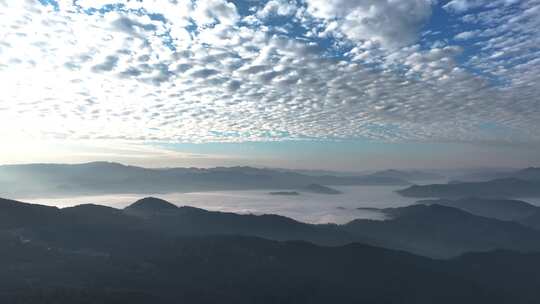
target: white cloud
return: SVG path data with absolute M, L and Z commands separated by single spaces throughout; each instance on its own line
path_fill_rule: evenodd
M 257 12 L 257 17 L 264 19 L 270 16 L 291 16 L 295 14 L 298 8 L 295 3 L 290 1 L 284 0 L 269 0 L 262 9 Z
M 473 38 L 478 35 L 480 31 L 476 30 L 477 31 L 468 31 L 462 32 L 454 36 L 454 39 L 459 40 L 468 40 L 472 38 Z
M 0 81 L 4 89 L 0 93 L 0 137 L 35 139 L 156 141 L 164 142 L 255 141 L 307 138 L 369 138 L 389 141 L 420 140 L 453 141 L 493 140 L 512 141 L 540 141 L 540 118 L 539 88 L 540 53 L 529 51 L 539 44 L 535 11 L 537 4 L 524 4 L 521 10 L 493 9 L 475 16 L 482 43 L 477 46 L 481 50 L 465 64 L 459 61 L 463 48 L 446 44 L 433 44 L 428 48 L 414 44 L 420 27 L 432 11 L 427 1 L 324 1 L 310 0 L 308 10 L 323 20 L 333 33 L 341 32 L 355 43 L 346 58 L 325 57 L 309 40 L 278 35 L 265 24 L 243 26 L 234 4 L 223 0 L 191 2 L 147 1 L 130 1 L 125 4 L 166 16 L 165 20 L 153 20 L 143 11 L 118 11 L 83 14 L 65 3 L 59 11 L 31 0 L 0 3 Z M 485 123 L 505 132 L 484 132 L 481 127 Z M 493 85 L 487 74 L 502 80 L 502 85 Z M 468 70 L 469 66 L 484 73 L 476 75 Z M 409 14 L 407 9 L 417 9 L 416 14 Z M 488 36 L 485 28 L 493 29 Z M 492 56 L 502 51 L 503 56 Z
M 472 0 L 452 0 L 444 6 L 445 9 L 453 11 L 458 13 L 462 13 L 467 11 L 471 9 L 482 5 L 484 1 L 482 0 L 470 1 Z
M 232 25 L 236 23 L 239 19 L 238 13 L 234 4 L 225 0 L 207 0 L 196 2 L 195 8 L 190 16 L 196 21 L 197 24 L 204 26 L 210 25 L 215 23 L 219 23 L 228 25 Z
M 318 18 L 328 21 L 330 25 L 334 26 L 344 35 L 354 41 L 362 41 L 369 40 L 378 42 L 388 48 L 395 48 L 415 42 L 418 37 L 418 31 L 431 15 L 432 0 L 329 0 L 307 0 L 308 8 L 308 12 Z
M 442 6 L 447 10 L 456 13 L 464 13 L 474 9 L 483 8 L 488 8 L 488 9 L 502 6 L 506 6 L 515 4 L 520 2 L 520 0 L 453 0 Z

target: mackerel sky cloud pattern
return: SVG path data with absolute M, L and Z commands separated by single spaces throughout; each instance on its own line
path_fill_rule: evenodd
M 23 138 L 82 139 L 115 139 L 156 142 L 267 141 L 294 139 L 373 139 L 387 141 L 540 142 L 540 1 L 488 0 L 304 0 L 237 1 L 217 0 L 177 1 L 155 0 L 132 1 L 86 0 L 0 0 L 0 136 Z

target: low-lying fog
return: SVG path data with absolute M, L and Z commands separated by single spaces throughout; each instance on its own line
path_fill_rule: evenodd
M 210 192 L 182 193 L 154 194 L 150 193 L 146 195 L 136 194 L 123 194 L 34 199 L 20 199 L 34 203 L 64 207 L 90 203 L 122 208 L 145 196 L 155 196 L 169 201 L 180 206 L 186 205 L 210 210 L 240 213 L 269 214 L 277 214 L 289 217 L 300 221 L 312 223 L 344 223 L 357 218 L 363 218 L 382 219 L 383 217 L 379 212 L 366 210 L 358 210 L 359 207 L 374 207 L 379 208 L 405 206 L 413 203 L 418 199 L 402 197 L 393 191 L 403 187 L 393 186 L 331 186 L 343 194 L 333 195 L 307 193 L 303 192 L 296 196 L 276 195 L 270 195 L 271 190 L 228 191 Z

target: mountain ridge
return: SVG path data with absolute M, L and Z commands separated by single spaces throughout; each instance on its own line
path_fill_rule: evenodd
M 510 177 L 481 182 L 454 182 L 446 184 L 414 185 L 407 188 L 396 191 L 399 194 L 406 197 L 431 198 L 449 198 L 454 199 L 470 197 L 493 198 L 491 199 L 506 198 L 540 197 L 540 181 L 530 181 Z
M 407 207 L 379 209 L 390 218 L 384 221 L 364 220 L 355 220 L 343 225 L 329 224 L 306 224 L 283 216 L 270 214 L 258 215 L 211 211 L 187 206 L 178 207 L 166 201 L 154 198 L 145 198 L 123 209 L 117 209 L 95 205 L 83 205 L 62 209 L 46 207 L 48 217 L 32 212 L 21 214 L 18 221 L 7 221 L 10 225 L 4 227 L 12 229 L 24 228 L 24 232 L 40 230 L 42 223 L 47 223 L 47 229 L 42 237 L 58 241 L 74 237 L 68 231 L 76 229 L 90 238 L 78 240 L 83 244 L 87 239 L 97 243 L 113 241 L 106 231 L 110 229 L 117 235 L 125 234 L 127 238 L 137 237 L 132 233 L 154 234 L 170 237 L 182 236 L 229 235 L 252 236 L 281 241 L 302 240 L 325 246 L 336 246 L 357 242 L 406 251 L 421 255 L 444 258 L 452 257 L 471 250 L 483 251 L 497 249 L 509 249 L 525 251 L 540 249 L 540 231 L 527 227 L 516 222 L 510 222 L 477 216 L 455 208 L 438 205 L 415 205 Z M 3 217 L 14 218 L 4 211 Z M 101 236 L 102 240 L 98 239 L 95 235 Z M 433 244 L 437 244 L 435 250 Z
M 42 164 L 10 165 L 0 166 L 0 188 L 5 196 L 32 197 L 40 196 L 109 194 L 118 193 L 159 193 L 205 191 L 263 189 L 298 189 L 311 184 L 319 184 L 328 186 L 363 185 L 409 185 L 407 181 L 389 177 L 353 176 L 332 176 L 326 175 L 314 176 L 291 172 L 242 166 L 230 167 L 218 167 L 205 169 L 197 168 L 170 168 L 152 169 L 105 162 L 96 162 L 81 164 Z

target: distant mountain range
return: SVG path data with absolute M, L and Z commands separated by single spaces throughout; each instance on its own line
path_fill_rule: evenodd
M 427 181 L 442 180 L 446 178 L 442 175 L 434 173 L 417 170 L 395 170 L 391 169 L 389 170 L 380 171 L 370 174 L 369 176 L 375 177 L 390 178 L 394 178 L 409 181 Z
M 510 175 L 510 177 L 526 180 L 533 181 L 540 181 L 540 168 L 533 167 L 530 167 L 525 169 L 516 172 Z
M 357 243 L 374 244 L 443 256 L 451 256 L 463 251 L 501 248 L 538 251 L 539 232 L 516 223 L 476 216 L 454 208 L 437 205 L 424 205 L 380 210 L 392 218 L 387 221 L 373 221 L 357 220 L 345 225 L 311 225 L 274 215 L 243 215 L 215 212 L 189 207 L 179 207 L 158 198 L 149 197 L 138 201 L 123 210 L 95 205 L 84 205 L 61 209 L 0 199 L 0 303 L 196 303 L 375 303 L 491 303 L 535 303 L 540 296 L 540 254 L 499 251 L 467 254 L 447 260 L 435 260 L 406 253 Z M 293 240 L 306 240 L 320 244 L 332 244 L 336 247 L 326 247 Z
M 273 192 L 269 192 L 270 195 L 279 196 L 296 196 L 300 195 L 300 193 L 296 191 L 277 191 Z
M 301 188 L 296 191 L 281 191 L 269 192 L 270 195 L 285 196 L 297 196 L 301 194 L 300 192 L 305 192 L 319 194 L 334 195 L 343 193 L 341 191 L 331 188 L 330 187 L 317 184 L 310 184 L 306 186 Z
M 507 178 L 515 178 L 519 179 L 536 181 L 540 181 L 540 168 L 532 167 L 519 170 L 502 169 L 496 170 L 481 170 L 477 172 L 471 172 L 471 173 L 454 176 L 454 180 L 458 181 L 467 182 L 472 182 L 487 181 L 496 179 Z
M 325 194 L 332 195 L 341 194 L 341 192 L 335 189 L 325 186 L 317 184 L 311 184 L 301 189 L 308 192 L 310 192 L 320 194 Z
M 494 198 L 515 198 L 540 197 L 540 181 L 519 179 L 515 178 L 506 178 L 502 179 L 498 179 L 485 182 L 453 182 L 446 184 L 416 185 L 397 191 L 401 195 L 409 197 L 428 198 L 460 198 L 471 197 Z
M 336 185 L 408 185 L 407 181 L 395 177 L 375 176 L 336 176 L 326 175 L 316 176 L 284 171 L 246 167 L 220 167 L 207 169 L 185 168 L 150 169 L 105 162 L 96 162 L 76 165 L 54 164 L 40 164 L 0 166 L 0 194 L 6 196 L 32 197 L 54 195 L 77 195 L 123 193 L 157 193 L 226 190 L 265 189 L 297 189 L 305 187 L 311 184 L 317 184 L 329 186 Z
M 355 172 L 349 171 L 347 172 L 339 171 L 317 170 L 287 169 L 280 168 L 275 170 L 286 172 L 291 172 L 314 176 L 322 176 L 326 175 L 335 176 L 362 176 L 385 177 L 389 177 L 409 181 L 420 181 L 439 180 L 448 178 L 442 173 L 438 173 L 438 169 L 428 170 L 402 169 L 398 170 L 394 169 L 390 169 L 377 171 L 359 171 Z
M 469 197 L 486 198 L 515 198 L 540 197 L 540 168 L 531 168 L 500 174 L 498 178 L 486 181 L 464 182 L 457 180 L 452 181 L 446 184 L 413 185 L 405 189 L 397 191 L 401 195 L 409 197 L 430 198 L 465 198 Z
M 379 209 L 392 219 L 384 221 L 364 220 L 356 220 L 344 225 L 345 230 L 356 236 L 370 239 L 372 244 L 377 244 L 384 247 L 402 250 L 422 255 L 440 258 L 452 257 L 471 251 L 487 251 L 497 249 L 509 249 L 525 251 L 540 251 L 539 231 L 515 222 L 503 221 L 491 218 L 477 216 L 455 208 L 438 205 L 415 205 L 407 207 Z
M 540 208 L 526 202 L 518 200 L 498 199 L 490 199 L 470 197 L 453 200 L 448 199 L 426 200 L 422 200 L 418 202 L 420 204 L 435 205 L 442 205 L 457 208 L 476 215 L 508 221 L 519 221 L 529 217 L 540 211 Z

